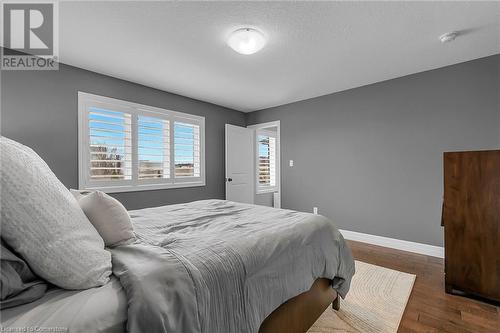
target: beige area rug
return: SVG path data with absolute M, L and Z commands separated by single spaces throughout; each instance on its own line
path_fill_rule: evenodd
M 345 332 L 376 333 L 382 332 L 387 333 L 397 332 L 398 327 L 415 281 L 415 275 L 393 270 L 378 266 L 356 261 L 356 273 L 353 278 L 350 290 L 345 300 L 341 300 L 340 312 L 334 311 L 330 306 L 321 316 L 307 333 Z

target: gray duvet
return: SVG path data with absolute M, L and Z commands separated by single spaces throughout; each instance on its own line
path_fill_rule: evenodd
M 285 210 L 218 200 L 207 200 L 183 204 L 144 209 L 130 212 L 138 240 L 135 244 L 121 246 L 113 249 L 113 270 L 126 291 L 128 302 L 128 318 L 127 327 L 129 332 L 181 332 L 185 333 L 256 332 L 264 318 L 285 301 L 309 289 L 315 279 L 322 277 L 331 279 L 333 288 L 343 297 L 348 293 L 351 278 L 354 273 L 354 262 L 342 236 L 331 221 L 321 216 Z

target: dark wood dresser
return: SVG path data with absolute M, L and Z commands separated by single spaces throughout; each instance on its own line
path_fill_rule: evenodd
M 444 196 L 442 220 L 445 236 L 445 280 L 446 292 L 467 294 L 481 297 L 494 302 L 500 302 L 500 150 L 484 151 L 450 152 L 444 153 Z

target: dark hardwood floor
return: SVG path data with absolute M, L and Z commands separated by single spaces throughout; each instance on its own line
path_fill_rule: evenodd
M 398 332 L 451 332 L 455 333 L 464 332 L 470 333 L 493 332 L 500 332 L 500 307 L 463 297 L 446 294 L 444 290 L 444 260 L 438 258 L 391 249 L 353 241 L 348 241 L 355 259 L 365 262 L 409 273 L 416 274 L 416 281 L 402 320 Z

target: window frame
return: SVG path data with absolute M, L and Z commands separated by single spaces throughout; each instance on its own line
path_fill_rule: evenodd
M 205 161 L 205 117 L 160 108 L 78 91 L 78 158 L 79 190 L 99 190 L 109 193 L 141 191 L 178 188 L 206 186 Z M 90 176 L 89 131 L 88 120 L 89 108 L 95 106 L 110 110 L 131 114 L 132 159 L 132 180 L 112 180 L 102 181 L 92 180 Z M 139 115 L 169 120 L 169 153 L 170 171 L 169 178 L 147 179 L 138 180 L 138 120 Z M 199 126 L 200 177 L 187 177 L 175 178 L 174 125 L 176 121 Z
M 254 142 L 255 148 L 254 147 L 255 173 L 255 193 L 258 194 L 281 192 L 281 167 L 280 136 L 280 120 L 270 122 L 248 126 L 248 128 L 251 128 L 255 130 L 254 138 Z M 264 133 L 264 135 L 272 136 L 276 138 L 275 165 L 275 177 L 276 177 L 274 186 L 262 186 L 259 182 L 259 151 L 258 147 L 259 143 L 259 139 L 258 138 L 260 133 Z M 276 133 L 265 130 L 270 127 L 277 127 L 277 131 Z M 271 135 L 275 134 L 275 136 Z

